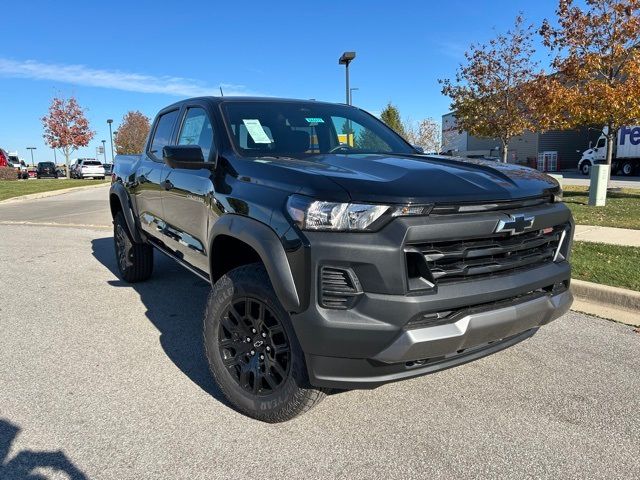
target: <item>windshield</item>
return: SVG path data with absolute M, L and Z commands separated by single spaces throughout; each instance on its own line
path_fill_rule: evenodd
M 45 167 L 50 168 L 48 167 L 52 167 L 55 165 L 51 162 L 42 162 L 38 164 L 42 167 Z
M 327 104 L 312 102 L 266 101 L 236 101 L 222 103 L 225 119 L 231 130 L 232 140 L 236 149 L 241 155 L 250 157 L 267 156 L 288 156 L 297 158 L 330 153 L 348 154 L 353 153 L 361 154 L 394 153 L 408 154 L 415 153 L 413 148 L 383 123 L 359 109 L 342 105 Z

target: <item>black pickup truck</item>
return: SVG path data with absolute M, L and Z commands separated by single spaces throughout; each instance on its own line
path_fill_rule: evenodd
M 154 249 L 168 256 L 212 285 L 204 318 L 204 346 L 211 372 L 225 396 L 239 411 L 267 422 L 285 421 L 307 410 L 331 390 L 373 387 L 459 365 L 509 347 L 533 335 L 539 327 L 563 315 L 571 305 L 569 256 L 574 224 L 556 180 L 529 168 L 487 161 L 422 154 L 379 120 L 356 107 L 321 102 L 263 98 L 204 97 L 181 101 L 162 110 L 154 121 L 143 155 L 116 157 L 110 194 L 118 268 L 124 281 L 145 281 L 152 274 Z

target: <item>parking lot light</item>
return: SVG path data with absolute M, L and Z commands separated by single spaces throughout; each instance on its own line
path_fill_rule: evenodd
M 349 76 L 349 65 L 353 60 L 356 56 L 356 52 L 350 51 L 348 52 L 344 52 L 339 59 L 339 65 L 345 65 L 346 79 L 346 101 L 347 105 L 350 105 L 350 99 Z
M 27 150 L 30 150 L 31 154 L 32 162 L 32 167 L 35 167 L 33 152 L 33 150 L 37 149 L 37 147 L 26 147 Z
M 111 161 L 112 165 L 114 161 L 113 139 L 113 135 L 112 128 L 113 119 L 107 119 L 107 122 L 109 126 L 110 137 L 111 155 L 112 163 Z

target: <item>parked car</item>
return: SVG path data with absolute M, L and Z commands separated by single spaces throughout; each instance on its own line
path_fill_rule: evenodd
M 266 422 L 285 421 L 309 409 L 331 389 L 369 388 L 459 365 L 507 348 L 532 336 L 539 328 L 566 313 L 572 302 L 569 259 L 574 224 L 557 181 L 541 172 L 507 164 L 421 154 L 379 119 L 353 106 L 310 101 L 223 97 L 205 97 L 180 101 L 158 112 L 142 155 L 118 155 L 109 200 L 114 222 L 114 242 L 119 275 L 127 282 L 141 282 L 151 277 L 155 248 L 212 285 L 203 322 L 204 351 L 213 376 L 225 397 L 241 412 Z M 341 142 L 341 132 L 346 123 L 359 133 L 355 138 Z M 422 403 L 414 405 L 417 412 L 428 404 L 428 391 Z
M 8 165 L 8 155 L 5 150 L 4 150 L 0 148 L 0 167 L 7 167 Z
M 108 163 L 104 163 L 103 165 L 105 173 L 105 175 L 111 175 L 113 168 L 113 164 Z
M 37 166 L 36 176 L 38 179 L 43 178 L 58 178 L 58 174 L 54 162 L 39 162 Z
M 70 178 L 74 179 L 77 178 L 76 175 L 77 169 L 79 165 L 83 159 L 79 158 L 78 158 L 71 164 L 69 168 L 70 172 Z
M 90 178 L 94 178 L 105 179 L 105 171 L 103 166 L 101 162 L 97 160 L 87 159 L 82 159 L 76 167 L 75 174 L 75 178 L 82 179 Z
M 17 155 L 8 154 L 8 161 L 16 170 L 17 175 L 19 179 L 27 179 L 29 178 L 28 174 L 28 170 L 26 165 L 24 161 L 19 159 Z

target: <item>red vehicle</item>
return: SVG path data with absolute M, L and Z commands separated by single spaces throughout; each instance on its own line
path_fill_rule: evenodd
M 8 166 L 8 155 L 4 150 L 0 148 L 0 167 L 4 167 Z

